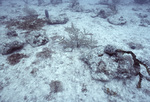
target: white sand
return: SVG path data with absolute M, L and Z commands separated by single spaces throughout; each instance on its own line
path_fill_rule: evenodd
M 79 59 L 82 53 L 91 51 L 87 49 L 76 49 L 71 52 L 64 52 L 60 44 L 58 43 L 54 43 L 50 42 L 43 46 L 33 48 L 29 44 L 24 47 L 19 53 L 23 53 L 29 55 L 29 58 L 24 58 L 17 64 L 13 66 L 8 64 L 8 62 L 6 59 L 9 55 L 0 55 L 0 83 L 3 88 L 0 92 L 0 102 L 59 102 L 150 102 L 150 84 L 147 80 L 143 79 L 142 84 L 142 88 L 138 89 L 136 87 L 138 80 L 138 76 L 132 80 L 126 81 L 126 85 L 122 83 L 122 81 L 113 80 L 107 83 L 96 81 L 91 79 L 90 72 L 89 68 Z M 126 24 L 122 26 L 109 24 L 106 19 L 100 18 L 101 17 L 92 18 L 93 12 L 88 13 L 80 12 L 73 12 L 68 8 L 69 3 L 65 3 L 58 5 L 54 6 L 50 5 L 44 6 L 37 6 L 36 0 L 33 0 L 29 7 L 34 8 L 38 13 L 40 18 L 45 18 L 44 10 L 47 9 L 51 15 L 57 15 L 62 13 L 66 13 L 69 18 L 69 23 L 61 25 L 46 25 L 42 28 L 45 30 L 48 37 L 49 38 L 57 34 L 59 36 L 67 36 L 68 33 L 63 29 L 66 27 L 70 27 L 72 22 L 77 28 L 83 31 L 84 29 L 88 32 L 93 34 L 93 39 L 97 40 L 99 45 L 103 47 L 109 44 L 114 45 L 123 50 L 132 51 L 136 54 L 137 58 L 141 58 L 146 59 L 150 61 L 150 29 L 150 25 L 146 27 L 139 26 L 140 20 L 136 14 L 140 13 L 147 14 L 150 18 L 150 13 L 145 10 L 149 8 L 149 4 L 141 5 L 135 4 L 132 2 L 128 2 L 118 5 L 118 14 L 116 15 L 122 16 L 127 20 Z M 24 7 L 24 3 L 20 0 L 3 0 L 3 3 L 0 7 L 0 16 L 7 15 L 8 19 L 13 18 L 24 15 L 22 8 Z M 63 92 L 54 93 L 50 94 L 50 90 L 51 90 L 49 85 L 52 80 L 58 80 L 62 82 L 63 88 Z M 41 51 L 46 47 L 50 48 L 53 52 L 51 58 L 45 59 L 41 59 L 36 57 L 36 53 Z M 102 5 L 94 5 L 99 0 L 92 2 L 95 0 L 82 0 L 80 5 L 83 5 L 85 9 L 91 9 L 102 8 Z M 0 24 L 0 46 L 4 42 L 11 40 L 5 35 L 8 29 L 5 28 L 5 25 Z M 141 44 L 145 47 L 143 49 L 135 50 L 130 49 L 126 43 L 132 42 Z M 107 94 L 103 91 L 104 86 L 114 91 L 119 95 L 116 96 L 111 96 Z M 23 36 L 21 33 L 25 31 L 17 29 L 16 30 L 19 35 L 20 40 L 24 40 Z M 34 76 L 30 73 L 34 67 L 38 69 L 36 76 Z M 86 85 L 87 92 L 82 92 L 83 85 Z M 133 11 L 132 8 L 142 8 L 138 11 Z M 16 3 L 14 7 L 11 7 L 12 3 Z M 143 68 L 145 71 L 145 67 L 140 67 Z M 32 63 L 35 62 L 35 64 Z

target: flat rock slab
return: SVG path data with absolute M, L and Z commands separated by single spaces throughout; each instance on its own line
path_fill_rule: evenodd
M 111 16 L 113 17 L 109 17 L 107 20 L 110 24 L 117 25 L 123 25 L 127 23 L 127 20 L 125 19 L 121 16 L 117 17 L 119 16 Z
M 58 16 L 52 16 L 52 14 L 48 20 L 47 19 L 47 24 L 53 25 L 56 24 L 66 24 L 69 20 L 69 18 L 65 15 L 67 14 L 61 14 Z
M 48 37 L 44 34 L 41 34 L 41 32 L 32 32 L 32 33 L 26 36 L 26 40 L 28 44 L 29 43 L 32 47 L 36 47 L 44 45 L 49 42 L 49 41 Z

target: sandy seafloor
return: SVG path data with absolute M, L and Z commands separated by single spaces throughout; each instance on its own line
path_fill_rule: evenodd
M 45 24 L 42 28 L 46 33 L 47 37 L 51 40 L 47 44 L 42 46 L 36 47 L 26 44 L 23 49 L 16 53 L 23 53 L 29 56 L 28 58 L 23 58 L 20 62 L 15 65 L 10 65 L 6 59 L 10 55 L 4 55 L 0 54 L 0 82 L 1 86 L 0 91 L 0 102 L 150 102 L 150 81 L 143 79 L 141 88 L 135 88 L 138 81 L 138 77 L 135 77 L 131 80 L 127 80 L 125 85 L 122 80 L 117 80 L 113 79 L 108 82 L 104 82 L 93 80 L 91 77 L 89 67 L 80 60 L 80 56 L 84 53 L 90 52 L 91 49 L 85 48 L 74 49 L 72 52 L 67 52 L 62 49 L 62 45 L 57 42 L 53 43 L 50 38 L 56 35 L 61 36 L 66 36 L 68 33 L 64 29 L 66 27 L 70 27 L 72 23 L 78 28 L 82 31 L 85 29 L 85 31 L 93 34 L 93 39 L 97 41 L 100 46 L 100 51 L 103 51 L 104 47 L 108 44 L 113 45 L 120 49 L 134 52 L 138 58 L 142 58 L 146 60 L 150 61 L 150 25 L 145 26 L 147 27 L 139 26 L 140 18 L 136 15 L 140 13 L 148 15 L 147 19 L 150 19 L 150 14 L 147 10 L 150 4 L 146 4 L 140 5 L 133 2 L 126 2 L 122 0 L 123 2 L 117 5 L 118 12 L 116 15 L 124 17 L 128 22 L 124 25 L 113 25 L 107 22 L 107 20 L 99 17 L 92 18 L 93 12 L 75 12 L 69 9 L 69 2 L 65 2 L 59 5 L 55 5 L 38 6 L 36 1 L 34 0 L 30 3 L 29 7 L 35 9 L 39 15 L 39 18 L 45 18 L 44 10 L 46 9 L 50 12 L 48 14 L 57 15 L 65 12 L 69 19 L 69 21 L 65 24 L 49 25 Z M 26 16 L 22 9 L 24 6 L 24 2 L 21 0 L 4 0 L 0 8 L 0 16 L 8 16 L 5 20 L 19 16 Z M 106 5 L 95 5 L 99 0 L 83 0 L 79 3 L 85 9 L 94 10 L 103 8 Z M 0 45 L 6 42 L 10 42 L 12 38 L 6 36 L 7 31 L 10 30 L 5 27 L 5 24 L 0 24 Z M 37 53 L 42 51 L 43 48 L 48 48 L 52 50 L 52 54 L 50 58 L 43 59 L 35 57 Z M 53 93 L 49 83 L 56 80 L 60 81 L 63 89 L 59 92 Z M 131 42 L 140 44 L 144 47 L 137 49 L 131 49 L 127 44 Z M 22 33 L 26 31 L 15 28 L 18 35 L 17 39 L 21 41 L 25 41 Z M 104 92 L 105 87 L 110 90 L 114 91 L 115 95 L 110 95 L 109 91 L 108 92 Z M 141 73 L 147 74 L 144 67 L 141 65 Z M 33 76 L 31 72 L 34 68 L 38 70 L 36 72 Z M 132 10 L 133 8 L 138 9 L 137 11 Z

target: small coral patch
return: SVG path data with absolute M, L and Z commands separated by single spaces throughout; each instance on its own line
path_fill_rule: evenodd
M 51 92 L 54 93 L 62 92 L 63 91 L 63 87 L 61 82 L 59 81 L 51 81 L 50 85 L 49 83 L 51 90 Z
M 11 29 L 9 28 L 15 27 L 19 29 L 26 30 L 31 30 L 29 31 L 35 30 L 39 30 L 44 26 L 45 22 L 45 20 L 41 18 L 36 17 L 38 16 L 31 17 L 26 16 L 22 17 L 18 17 L 18 19 L 10 19 L 10 20 L 5 22 L 6 26 L 6 28 Z
M 7 60 L 10 65 L 14 65 L 18 63 L 19 63 L 22 58 L 26 58 L 27 56 L 27 55 L 16 53 L 17 54 L 13 54 L 7 57 Z

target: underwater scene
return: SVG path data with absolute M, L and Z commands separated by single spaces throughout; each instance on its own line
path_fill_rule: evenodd
M 0 102 L 150 102 L 150 0 L 0 0 Z

